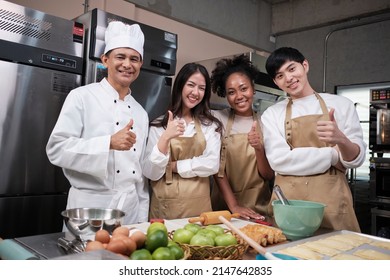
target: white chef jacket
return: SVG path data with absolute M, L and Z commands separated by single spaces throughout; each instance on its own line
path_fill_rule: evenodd
M 118 92 L 111 86 L 107 80 L 103 79 L 100 83 L 95 83 L 80 87 L 71 91 L 64 102 L 60 115 L 49 139 L 46 149 L 48 157 L 52 164 L 62 167 L 65 175 L 72 186 L 69 192 L 67 208 L 92 207 L 114 208 L 123 210 L 126 214 L 123 223 L 129 224 L 147 221 L 149 208 L 149 192 L 142 173 L 141 164 L 145 149 L 148 131 L 148 114 L 137 101 L 129 93 L 124 100 L 120 100 Z M 133 130 L 136 135 L 136 143 L 129 151 L 110 150 L 110 137 L 129 123 L 130 119 L 134 120 Z
M 333 148 L 329 147 L 318 148 L 316 147 L 303 147 L 291 149 L 285 138 L 285 125 L 286 107 L 289 99 L 286 99 L 277 103 L 266 109 L 261 118 L 266 156 L 273 170 L 278 173 L 284 175 L 291 175 L 304 176 L 318 174 L 325 172 L 331 167 L 335 152 Z M 360 153 L 354 160 L 349 162 L 345 161 L 340 157 L 342 164 L 347 168 L 355 168 L 361 166 L 365 159 L 366 144 L 363 140 L 363 133 L 356 110 L 352 101 L 348 98 L 332 94 L 324 93 L 319 94 L 324 100 L 328 109 L 335 108 L 334 116 L 338 127 L 346 136 L 349 140 L 358 145 L 360 149 Z M 314 94 L 306 97 L 293 100 L 292 109 L 292 118 L 296 118 L 305 115 L 322 114 L 320 103 Z
M 202 155 L 188 159 L 177 161 L 177 167 L 178 173 L 182 178 L 203 177 L 210 176 L 218 172 L 220 151 L 221 144 L 220 133 L 215 131 L 217 127 L 214 122 L 212 125 L 208 126 L 200 125 L 206 141 L 206 147 Z M 159 127 L 151 126 L 150 128 L 145 160 L 143 166 L 143 174 L 148 178 L 154 181 L 159 180 L 165 173 L 168 162 L 169 161 L 170 153 L 166 155 L 160 152 L 157 146 L 157 142 L 164 131 L 164 127 Z M 196 131 L 195 128 L 195 122 L 193 121 L 186 125 L 184 134 L 179 137 L 190 137 L 194 135 Z

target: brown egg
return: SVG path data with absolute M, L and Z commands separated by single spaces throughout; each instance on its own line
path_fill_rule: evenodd
M 126 255 L 129 256 L 130 256 L 132 252 L 133 252 L 137 249 L 137 245 L 135 241 L 129 237 L 126 237 L 121 240 L 126 244 L 127 250 Z
M 102 243 L 99 241 L 89 241 L 86 245 L 85 251 L 87 252 L 91 251 L 100 250 L 104 249 L 103 243 Z
M 117 227 L 116 230 L 115 228 L 112 234 L 112 236 L 120 234 L 120 235 L 124 235 L 128 237 L 129 235 L 129 228 L 128 228 L 124 226 L 119 226 L 121 227 Z
M 145 242 L 147 238 L 146 234 L 140 231 L 135 231 L 131 234 L 130 238 L 134 240 L 136 244 L 138 249 L 144 247 L 145 243 Z
M 99 230 L 95 233 L 95 241 L 100 241 L 102 243 L 109 243 L 110 239 L 110 235 L 109 232 L 103 229 Z
M 127 251 L 127 247 L 124 241 L 118 239 L 116 240 L 111 240 L 109 244 L 108 242 L 107 249 L 107 250 L 111 251 L 111 252 L 125 255 Z

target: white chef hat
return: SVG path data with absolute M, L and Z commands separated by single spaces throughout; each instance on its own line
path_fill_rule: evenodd
M 139 25 L 137 24 L 128 25 L 123 23 L 119 21 L 110 22 L 105 32 L 105 42 L 106 46 L 105 47 L 104 54 L 113 49 L 118 48 L 131 48 L 135 50 L 143 57 L 144 35 Z

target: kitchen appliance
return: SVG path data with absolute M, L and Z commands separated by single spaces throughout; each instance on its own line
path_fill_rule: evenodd
M 370 201 L 373 206 L 371 210 L 371 233 L 374 235 L 379 235 L 381 231 L 390 231 L 390 159 L 389 155 L 390 151 L 390 87 L 384 88 L 372 89 L 370 92 L 370 111 L 369 134 L 369 146 L 372 156 L 370 159 Z
M 11 238 L 62 231 L 62 221 L 61 212 L 66 206 L 69 184 L 60 168 L 53 166 L 48 160 L 45 149 L 47 141 L 57 119 L 66 95 L 74 88 L 81 85 L 83 66 L 83 28 L 82 24 L 56 17 L 28 8 L 5 1 L 0 1 L 0 71 L 2 79 L 0 96 L 0 237 Z
M 377 89 L 372 89 L 370 92 L 370 114 L 369 147 L 373 152 L 381 154 L 382 153 L 390 152 L 390 88 L 381 88 Z
M 75 21 L 82 23 L 85 29 L 85 54 L 86 62 L 83 83 L 87 84 L 95 82 L 100 82 L 102 78 L 107 76 L 107 70 L 100 61 L 100 57 L 104 50 L 105 43 L 104 38 L 106 28 L 111 21 L 120 21 L 126 24 L 139 24 L 145 36 L 143 64 L 139 76 L 131 85 L 132 95 L 145 109 L 148 113 L 150 121 L 161 115 L 166 113 L 170 101 L 172 81 L 171 76 L 175 75 L 176 67 L 177 39 L 176 34 L 133 21 L 98 9 L 94 9 L 76 18 Z
M 265 109 L 283 99 L 286 98 L 286 93 L 278 88 L 278 87 L 269 76 L 266 72 L 265 65 L 267 58 L 263 56 L 253 52 L 245 53 L 249 58 L 249 59 L 255 67 L 256 66 L 259 72 L 254 82 L 255 84 L 255 94 L 253 98 L 253 108 L 256 113 L 262 114 L 265 110 Z M 226 108 L 230 107 L 226 98 L 220 97 L 216 94 L 212 94 L 210 99 L 210 103 L 211 109 L 217 110 Z M 240 54 L 215 58 L 200 61 L 196 62 L 199 63 L 206 67 L 211 76 L 213 70 L 215 67 L 217 62 L 222 59 L 231 59 L 235 56 Z

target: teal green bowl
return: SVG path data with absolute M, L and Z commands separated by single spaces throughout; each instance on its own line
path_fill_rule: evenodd
M 314 233 L 320 226 L 322 222 L 326 205 L 321 203 L 309 201 L 299 200 L 289 200 L 290 205 L 283 205 L 280 200 L 274 200 L 272 202 L 274 217 L 277 226 L 281 229 L 288 239 L 293 240 L 301 239 L 303 238 L 312 236 Z

